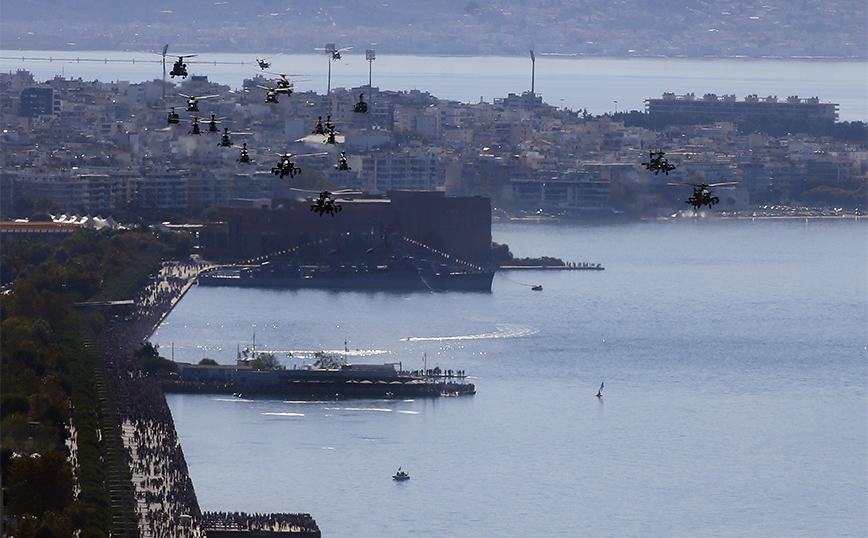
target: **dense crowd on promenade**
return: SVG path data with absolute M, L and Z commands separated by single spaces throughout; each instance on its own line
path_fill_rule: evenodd
M 205 512 L 199 520 L 200 527 L 227 530 L 256 530 L 290 532 L 317 532 L 318 528 L 313 518 L 308 514 L 282 513 L 261 514 L 257 513 L 251 514 L 243 512 Z
M 196 538 L 204 536 L 207 528 L 309 532 L 319 532 L 310 514 L 289 514 L 201 513 L 171 414 L 159 380 L 143 375 L 140 362 L 135 355 L 203 268 L 202 264 L 194 259 L 183 262 L 164 262 L 145 287 L 136 294 L 134 309 L 116 318 L 95 338 L 96 348 L 103 361 L 108 392 L 115 407 L 128 465 L 132 473 L 141 536 L 155 538 Z
M 199 517 L 200 511 L 171 414 L 158 380 L 144 376 L 135 354 L 196 276 L 199 264 L 192 260 L 185 263 L 165 262 L 135 298 L 135 307 L 124 316 L 115 318 L 96 339 L 97 349 L 103 361 L 108 392 L 116 410 L 129 466 L 133 474 L 140 530 L 143 536 L 158 538 L 197 536 L 195 526 L 189 525 L 190 518 Z

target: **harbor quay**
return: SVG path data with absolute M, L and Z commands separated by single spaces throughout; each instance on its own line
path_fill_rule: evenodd
M 549 270 L 572 271 L 601 271 L 605 268 L 600 264 L 595 264 L 584 263 L 576 265 L 508 265 L 500 266 L 497 270 L 504 271 L 529 270 Z

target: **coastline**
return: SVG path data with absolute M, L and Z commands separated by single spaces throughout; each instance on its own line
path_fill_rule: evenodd
M 145 287 L 137 292 L 133 311 L 124 316 L 119 316 L 98 335 L 96 349 L 108 372 L 107 380 L 117 416 L 117 426 L 124 445 L 123 456 L 130 471 L 140 536 L 151 538 L 166 536 L 169 529 L 176 538 L 200 538 L 207 535 L 209 526 L 234 531 L 236 536 L 249 535 L 257 529 L 270 529 L 279 535 L 318 538 L 321 534 L 310 514 L 243 514 L 242 518 L 237 512 L 203 513 L 200 509 L 174 421 L 159 380 L 144 374 L 135 352 L 151 337 L 155 330 L 195 282 L 205 265 L 195 257 L 186 262 L 176 261 L 162 262 Z

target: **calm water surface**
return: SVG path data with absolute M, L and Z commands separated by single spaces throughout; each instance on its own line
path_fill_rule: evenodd
M 463 369 L 476 378 L 477 396 L 460 398 L 305 402 L 201 395 L 168 395 L 201 507 L 206 510 L 301 511 L 312 513 L 326 537 L 657 536 L 864 536 L 868 517 L 868 228 L 865 221 L 682 221 L 617 225 L 494 224 L 494 241 L 508 244 L 517 256 L 553 255 L 570 261 L 602 263 L 603 272 L 515 272 L 498 274 L 491 293 L 411 293 L 248 290 L 193 288 L 151 339 L 178 360 L 195 362 L 206 356 L 231 364 L 237 346 L 249 344 L 254 332 L 260 348 L 275 351 L 289 368 L 320 350 L 342 352 L 347 341 L 349 362 L 402 362 L 405 368 L 434 367 Z M 399 465 L 411 472 L 411 481 L 395 484 L 390 477 Z M 528 284 L 543 284 L 543 293 L 530 291 Z M 604 398 L 593 397 L 604 380 Z
M 747 59 L 593 58 L 575 58 L 538 55 L 535 64 L 534 90 L 547 103 L 576 110 L 588 109 L 591 114 L 630 110 L 644 110 L 646 98 L 659 98 L 663 92 L 706 94 L 733 94 L 742 100 L 746 95 L 818 97 L 824 102 L 839 103 L 841 121 L 868 121 L 868 61 Z M 380 55 L 369 65 L 362 54 L 346 53 L 342 60 L 331 64 L 331 88 L 351 88 L 367 85 L 370 75 L 373 85 L 383 90 L 421 90 L 439 98 L 467 102 L 487 101 L 532 89 L 530 57 L 473 57 Z M 139 82 L 163 77 L 159 55 L 145 52 L 91 51 L 21 51 L 1 50 L 0 68 L 4 73 L 26 68 L 40 81 L 57 75 L 88 80 Z M 188 66 L 191 73 L 208 75 L 209 80 L 238 89 L 244 80 L 261 71 L 254 64 L 255 54 L 202 53 Z M 329 59 L 324 53 L 276 56 L 272 72 L 299 74 L 299 89 L 324 94 L 328 86 Z M 102 59 L 110 62 L 82 62 L 75 59 Z

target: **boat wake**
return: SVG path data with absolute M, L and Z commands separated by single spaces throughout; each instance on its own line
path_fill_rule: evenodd
M 394 410 L 386 408 L 360 407 L 327 407 L 323 410 L 338 411 L 361 411 L 384 412 L 391 412 Z
M 403 338 L 402 341 L 418 342 L 419 341 L 451 341 L 472 340 L 489 339 L 514 338 L 527 336 L 538 333 L 540 330 L 522 326 L 497 326 L 497 331 L 493 332 L 469 335 L 449 336 L 421 337 L 411 337 Z
M 307 359 L 315 360 L 318 354 L 339 355 L 355 357 L 365 357 L 390 354 L 392 351 L 371 349 L 337 349 L 333 350 L 302 350 L 270 352 L 276 354 L 280 353 L 285 354 L 290 354 L 292 357 L 304 360 Z

